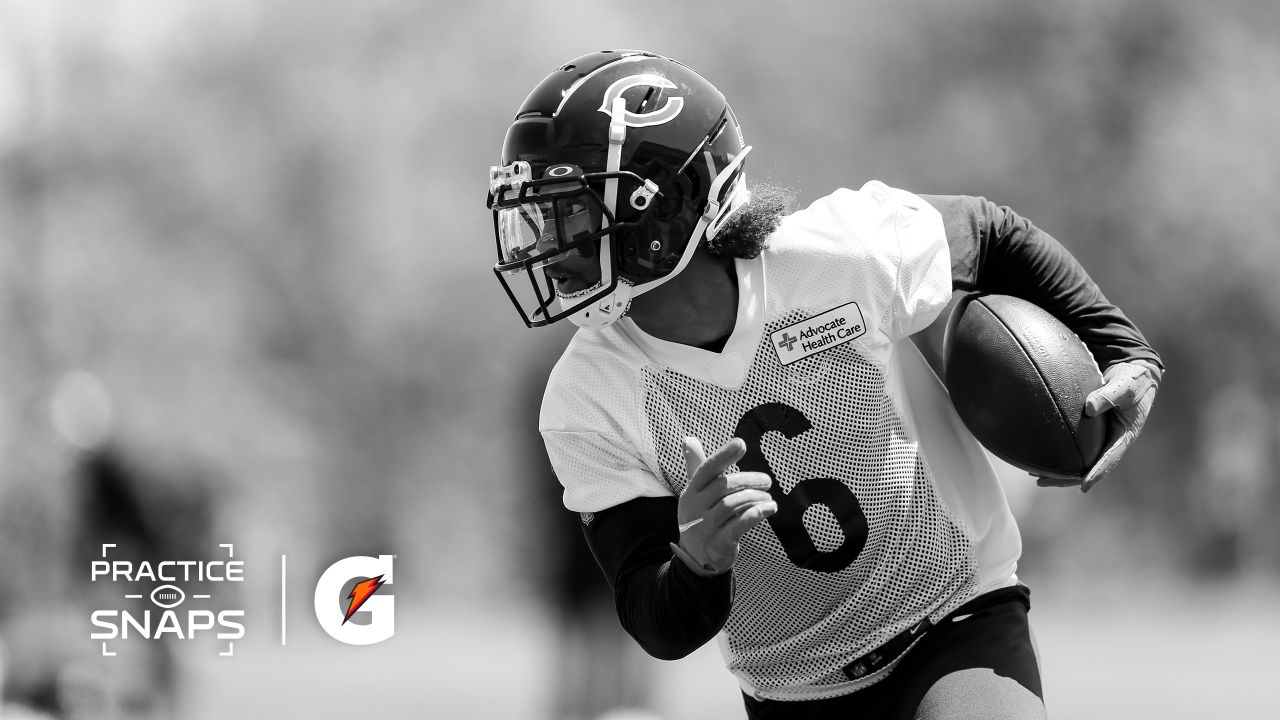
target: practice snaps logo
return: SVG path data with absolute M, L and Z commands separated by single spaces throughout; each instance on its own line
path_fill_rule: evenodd
M 122 607 L 118 609 L 98 609 L 91 612 L 90 621 L 96 629 L 90 635 L 91 639 L 102 641 L 102 656 L 114 656 L 118 653 L 110 648 L 109 642 L 134 638 L 190 640 L 211 636 L 227 643 L 219 655 L 230 656 L 234 654 L 235 641 L 245 637 L 244 610 L 216 610 L 209 607 L 213 593 L 189 593 L 181 586 L 194 584 L 201 590 L 215 588 L 223 583 L 244 581 L 244 562 L 234 559 L 233 544 L 220 544 L 227 552 L 227 560 L 167 560 L 156 563 L 109 559 L 109 551 L 116 544 L 102 544 L 102 559 L 91 561 L 91 582 L 115 583 L 122 588 Z
M 383 588 L 393 583 L 393 555 L 348 557 L 332 564 L 321 576 L 316 586 L 314 597 L 314 609 L 319 624 L 330 636 L 344 643 L 355 645 L 368 645 L 384 641 L 394 635 L 394 597 Z

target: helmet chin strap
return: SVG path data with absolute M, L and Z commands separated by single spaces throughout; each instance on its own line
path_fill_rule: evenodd
M 585 308 L 569 316 L 569 320 L 579 327 L 597 329 L 606 327 L 625 315 L 633 298 L 660 286 L 684 270 L 704 237 L 711 239 L 715 237 L 729 218 L 749 201 L 750 195 L 745 186 L 745 175 L 738 174 L 722 201 L 717 200 L 725 183 L 737 172 L 753 146 L 746 146 L 714 179 L 708 191 L 707 203 L 694 229 L 676 266 L 663 277 L 641 284 L 634 284 L 619 276 L 613 291 Z M 625 112 L 625 100 L 618 96 L 612 104 L 606 170 L 611 173 L 620 170 L 622 146 L 626 135 Z M 616 217 L 618 179 L 610 177 L 605 182 L 605 205 L 608 211 L 605 222 L 607 228 L 608 217 Z M 611 242 L 600 242 L 600 286 L 606 277 L 612 277 Z

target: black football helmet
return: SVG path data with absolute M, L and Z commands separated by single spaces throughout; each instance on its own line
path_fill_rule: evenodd
M 735 116 L 721 92 L 701 76 L 674 60 L 644 51 L 600 51 L 574 59 L 543 79 L 522 103 L 505 137 L 499 165 L 492 167 L 487 204 L 493 213 L 498 256 L 494 271 L 528 327 L 544 326 L 567 317 L 582 327 L 604 327 L 625 314 L 631 298 L 658 286 L 684 269 L 700 241 L 716 234 L 728 217 L 748 200 L 742 162 L 748 152 Z M 585 289 L 559 294 L 548 272 L 568 257 L 598 259 L 599 281 Z

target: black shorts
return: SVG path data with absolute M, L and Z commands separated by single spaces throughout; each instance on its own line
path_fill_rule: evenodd
M 1003 710 L 989 714 L 980 708 L 967 707 L 973 717 L 1023 717 L 1043 715 L 1043 695 L 1039 670 L 1027 619 L 1030 592 L 1025 586 L 1017 585 L 983 594 L 965 604 L 930 629 L 883 680 L 863 690 L 830 699 L 807 701 L 758 700 L 744 695 L 747 716 L 753 720 L 803 720 L 823 718 L 845 718 L 861 720 L 906 720 L 933 715 L 922 708 L 922 701 L 970 705 L 988 703 Z M 1039 703 L 1039 707 L 1021 713 L 1014 709 L 1018 704 Z

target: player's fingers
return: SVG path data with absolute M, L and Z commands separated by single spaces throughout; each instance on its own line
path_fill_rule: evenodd
M 745 509 L 722 528 L 721 532 L 726 542 L 736 545 L 745 534 L 761 522 L 775 514 L 778 510 L 776 502 L 771 501 L 755 503 Z
M 723 473 L 726 469 L 744 456 L 746 452 L 745 442 L 738 438 L 732 438 L 700 463 L 690 477 L 690 486 L 696 491 L 700 491 L 711 481 Z M 686 455 L 686 464 L 687 468 L 691 456 Z
M 1096 473 L 1091 473 L 1091 477 L 1086 481 L 1082 481 L 1080 485 L 1081 492 L 1087 493 L 1101 481 L 1110 471 L 1112 466 L 1110 466 Z
M 1079 478 L 1058 478 L 1042 476 L 1037 476 L 1036 480 L 1038 487 L 1073 487 L 1078 485 L 1083 481 Z
M 1115 412 L 1111 417 L 1109 437 L 1109 443 L 1099 458 L 1086 474 L 1081 484 L 1082 491 L 1086 492 L 1094 486 L 1108 473 L 1112 470 L 1132 442 L 1135 436 L 1130 430 L 1130 418 L 1125 416 L 1131 413 L 1131 409 L 1122 409 Z
M 1080 488 L 1082 492 L 1087 492 L 1098 484 L 1111 470 L 1114 466 L 1114 462 L 1105 462 L 1100 461 L 1090 472 L 1086 478 L 1080 484 Z
M 1031 474 L 1036 480 L 1039 487 L 1068 487 L 1077 485 L 1081 482 L 1082 476 L 1062 473 L 1056 473 L 1049 471 L 1032 472 Z
M 1103 393 L 1104 387 L 1095 391 L 1086 397 L 1085 404 L 1085 414 L 1091 417 L 1096 416 L 1114 407 L 1114 403 L 1112 399 L 1108 397 Z
M 1090 416 L 1096 416 L 1122 404 L 1126 406 L 1133 403 L 1131 395 L 1132 389 L 1128 384 L 1120 380 L 1113 379 L 1088 395 L 1085 401 L 1085 413 Z
M 732 438 L 707 458 L 704 464 L 707 468 L 706 472 L 710 472 L 713 477 L 720 474 L 743 457 L 746 453 L 746 445 L 744 441 L 738 438 Z
M 1084 477 L 1080 485 L 1082 491 L 1087 492 L 1101 481 L 1118 463 L 1128 448 L 1141 432 L 1154 401 L 1160 375 L 1160 369 L 1143 362 L 1127 362 L 1110 367 L 1106 374 L 1107 384 L 1087 398 L 1086 412 L 1090 414 L 1089 410 L 1095 395 L 1111 388 L 1112 406 L 1116 409 L 1109 417 L 1108 446 L 1099 459 Z
M 1125 425 L 1125 429 L 1135 436 L 1141 432 L 1155 400 L 1156 387 L 1152 385 L 1139 390 L 1138 400 L 1133 405 L 1123 409 L 1119 413 Z
M 742 471 L 723 475 L 726 493 L 746 489 L 767 490 L 773 484 L 770 476 L 764 473 L 751 471 Z
M 721 473 L 703 485 L 698 496 L 701 507 L 701 512 L 704 517 L 718 505 L 724 502 L 725 498 L 744 490 L 759 491 L 767 491 L 772 484 L 772 480 L 767 474 L 756 472 Z
M 1137 403 L 1139 399 L 1155 386 L 1155 381 L 1150 372 L 1145 366 L 1125 362 L 1108 368 L 1103 386 L 1086 396 L 1085 409 L 1086 415 L 1095 416 L 1115 407 L 1130 407 Z
M 720 528 L 734 520 L 753 505 L 772 501 L 772 497 L 766 492 L 758 490 L 747 489 L 733 493 L 722 498 L 703 514 L 714 528 Z
M 701 442 L 698 438 L 691 436 L 683 438 L 682 451 L 686 467 L 686 476 L 691 484 L 698 468 L 702 465 L 705 460 L 705 453 Z
M 1112 470 L 1132 442 L 1134 435 L 1126 430 L 1117 439 L 1102 455 L 1086 475 L 1081 483 L 1081 490 L 1086 493 L 1099 482 L 1108 473 Z

